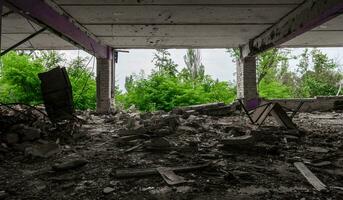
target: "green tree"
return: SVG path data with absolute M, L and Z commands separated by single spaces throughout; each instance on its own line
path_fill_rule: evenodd
M 305 97 L 323 96 L 336 95 L 339 88 L 339 84 L 342 79 L 342 74 L 340 74 L 338 70 L 339 66 L 334 60 L 329 58 L 326 54 L 317 49 L 310 51 L 306 49 L 301 55 L 300 61 L 298 65 L 298 71 L 300 78 L 298 90 L 297 94 L 300 96 Z
M 73 91 L 74 106 L 78 109 L 84 110 L 87 109 L 96 109 L 96 83 L 95 76 L 93 72 L 94 68 L 94 58 L 87 58 L 77 57 L 72 60 L 67 68 L 67 70 L 71 83 Z M 90 63 L 91 59 L 93 60 L 93 64 L 92 69 L 89 69 L 87 64 Z
M 186 72 L 191 79 L 192 81 L 201 80 L 204 78 L 205 74 L 205 68 L 201 61 L 200 49 L 188 49 L 185 56 L 184 57 L 184 61 L 186 65 Z
M 293 58 L 290 53 L 289 49 L 277 49 L 275 48 L 268 51 L 262 53 L 257 56 L 257 66 L 256 70 L 258 90 L 261 97 L 274 98 L 287 98 L 292 96 L 292 89 L 295 83 L 294 79 L 295 77 L 295 73 L 292 73 L 289 69 L 289 60 Z M 240 52 L 238 48 L 234 49 L 228 49 L 228 51 L 235 61 L 240 58 Z
M 192 73 L 184 73 L 188 71 L 185 67 L 179 74 L 175 69 L 173 73 L 169 70 L 164 70 L 176 68 L 176 66 L 170 57 L 170 54 L 166 54 L 164 50 L 163 52 L 156 55 L 154 59 L 157 70 L 152 72 L 149 76 L 145 77 L 142 73 L 139 76 L 134 74 L 126 78 L 125 86 L 127 91 L 128 92 L 117 97 L 117 103 L 127 108 L 134 105 L 140 110 L 144 111 L 163 110 L 168 111 L 178 106 L 183 106 L 213 102 L 232 102 L 235 97 L 235 90 L 233 85 L 225 82 L 214 81 L 210 76 L 206 76 L 201 70 L 197 72 L 197 81 L 193 81 L 194 77 Z M 199 76 L 201 73 L 201 79 Z
M 41 62 L 43 66 L 48 69 L 52 69 L 59 66 L 64 66 L 64 64 L 66 61 L 66 59 L 64 57 L 65 55 L 58 52 L 59 51 L 52 50 L 50 51 L 39 51 L 38 56 L 38 58 Z
M 155 54 L 154 55 L 153 61 L 158 72 L 164 74 L 162 73 L 167 73 L 170 75 L 175 76 L 177 73 L 177 65 L 170 57 L 170 52 L 169 52 L 165 49 L 157 49 Z
M 37 75 L 45 71 L 45 69 L 41 62 L 37 60 L 33 60 L 30 56 L 25 54 L 19 55 L 15 52 L 10 52 L 2 57 L 2 65 L 0 71 L 0 101 L 4 103 L 10 103 L 17 102 L 31 104 L 37 104 L 42 102 L 41 92 L 40 87 L 40 81 Z
M 37 52 L 38 57 L 21 52 L 16 52 L 12 51 L 2 57 L 2 64 L 0 70 L 0 102 L 5 103 L 18 103 L 36 104 L 43 103 L 42 99 L 40 83 L 38 76 L 38 74 L 46 71 L 54 67 L 62 65 L 64 61 L 63 55 L 56 52 Z M 96 87 L 95 78 L 93 72 L 88 68 L 86 63 L 90 63 L 90 59 L 88 60 L 78 57 L 66 66 L 73 90 L 75 107 L 78 109 L 94 109 L 96 104 Z

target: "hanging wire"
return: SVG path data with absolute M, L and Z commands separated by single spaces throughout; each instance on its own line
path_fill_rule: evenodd
M 75 101 L 76 102 L 78 102 L 80 100 L 81 96 L 84 92 L 88 90 L 88 87 L 87 90 L 85 90 L 87 85 L 88 85 L 88 81 L 89 81 L 91 77 L 94 72 L 95 66 L 95 59 L 93 59 L 93 64 L 91 72 L 89 73 L 85 82 L 80 93 L 78 95 Z M 93 58 L 95 58 L 94 55 Z
M 93 53 L 92 58 L 94 58 L 93 60 L 93 64 L 91 72 L 89 73 L 84 85 L 83 86 L 81 91 L 78 95 L 75 101 L 76 102 L 78 102 L 82 94 L 85 90 L 89 80 L 94 72 L 95 68 L 95 52 L 94 48 L 92 44 L 90 44 L 92 48 Z M 88 91 L 88 88 L 87 89 Z

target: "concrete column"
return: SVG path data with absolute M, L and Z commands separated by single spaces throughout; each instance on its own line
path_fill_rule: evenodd
M 242 58 L 237 61 L 237 98 L 244 98 L 245 102 L 254 98 L 258 97 L 257 89 L 256 72 L 256 57 L 244 57 L 246 58 Z
M 96 79 L 97 85 L 97 112 L 100 113 L 110 113 L 112 106 L 113 108 L 112 89 L 112 79 L 113 61 L 114 60 L 110 59 L 97 58 L 97 75 Z

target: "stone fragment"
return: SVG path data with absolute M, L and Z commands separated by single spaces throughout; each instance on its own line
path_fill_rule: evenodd
M 22 141 L 33 141 L 39 139 L 41 136 L 41 130 L 39 129 L 34 128 L 30 127 L 25 127 L 23 131 L 22 132 Z
M 110 187 L 107 187 L 103 189 L 103 193 L 106 194 L 113 193 L 111 192 L 115 191 L 115 189 Z
M 222 142 L 224 145 L 231 146 L 251 146 L 255 141 L 253 136 L 249 135 L 244 135 L 246 136 L 233 137 L 229 137 L 222 140 Z
M 307 149 L 312 152 L 317 153 L 328 153 L 329 151 L 330 150 L 320 147 L 308 147 Z
M 87 160 L 83 159 L 73 159 L 75 160 L 70 160 L 62 163 L 53 165 L 52 168 L 55 171 L 61 171 L 75 169 L 83 166 L 87 164 L 88 162 Z
M 19 138 L 18 134 L 14 133 L 9 133 L 5 134 L 3 139 L 7 144 L 12 145 L 17 144 L 19 142 Z
M 9 196 L 8 193 L 7 193 L 4 191 L 0 191 L 0 200 L 5 199 Z
M 54 143 L 49 143 L 45 144 L 40 144 L 34 145 L 25 149 L 25 153 L 26 155 L 30 155 L 36 157 L 44 158 L 48 158 L 55 154 L 59 153 L 60 151 L 59 145 L 58 145 Z

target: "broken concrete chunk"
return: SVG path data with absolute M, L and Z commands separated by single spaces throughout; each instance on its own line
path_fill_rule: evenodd
M 249 135 L 244 135 L 246 136 L 231 137 L 227 137 L 229 138 L 222 139 L 222 143 L 225 145 L 230 146 L 239 146 L 250 145 L 254 144 L 255 141 L 253 136 Z
M 171 168 L 159 167 L 161 168 L 157 168 L 157 170 L 163 179 L 170 185 L 175 185 L 184 183 L 188 182 L 185 178 L 177 175 L 173 172 Z
M 329 151 L 330 150 L 320 147 L 308 147 L 307 149 L 312 152 L 317 153 L 328 153 Z
M 58 164 L 53 165 L 52 168 L 55 171 L 61 171 L 75 169 L 83 166 L 87 164 L 88 162 L 87 160 L 83 159 L 74 159 L 76 160 L 71 160 Z
M 172 146 L 169 141 L 165 138 L 155 138 L 157 139 L 152 139 L 148 144 L 147 142 L 147 146 L 149 146 L 151 148 L 161 149 L 170 147 Z
M 30 155 L 36 157 L 44 158 L 48 158 L 55 154 L 59 153 L 60 151 L 59 145 L 58 145 L 54 143 L 49 143 L 45 144 L 40 144 L 34 145 L 25 149 L 25 153 L 26 155 Z
M 8 193 L 7 193 L 4 191 L 0 191 L 0 199 L 5 199 L 9 196 Z
M 321 167 L 328 166 L 332 164 L 330 161 L 321 161 L 323 162 L 310 163 L 311 166 L 317 167 Z
M 41 136 L 41 130 L 36 128 L 30 127 L 23 124 L 19 124 L 12 126 L 8 132 L 11 133 L 15 133 L 19 135 L 23 141 L 32 141 L 40 138 Z
M 198 131 L 194 128 L 189 126 L 179 126 L 177 130 L 178 133 L 192 134 L 196 134 L 197 132 Z
M 115 189 L 110 187 L 107 187 L 103 189 L 103 193 L 106 194 L 113 193 L 111 192 L 115 191 Z
M 14 133 L 8 133 L 4 135 L 3 139 L 7 144 L 12 145 L 17 144 L 19 142 L 19 138 L 18 134 Z
M 26 127 L 23 131 L 22 141 L 33 141 L 39 139 L 41 136 L 41 130 L 39 129 L 34 128 L 30 127 Z

